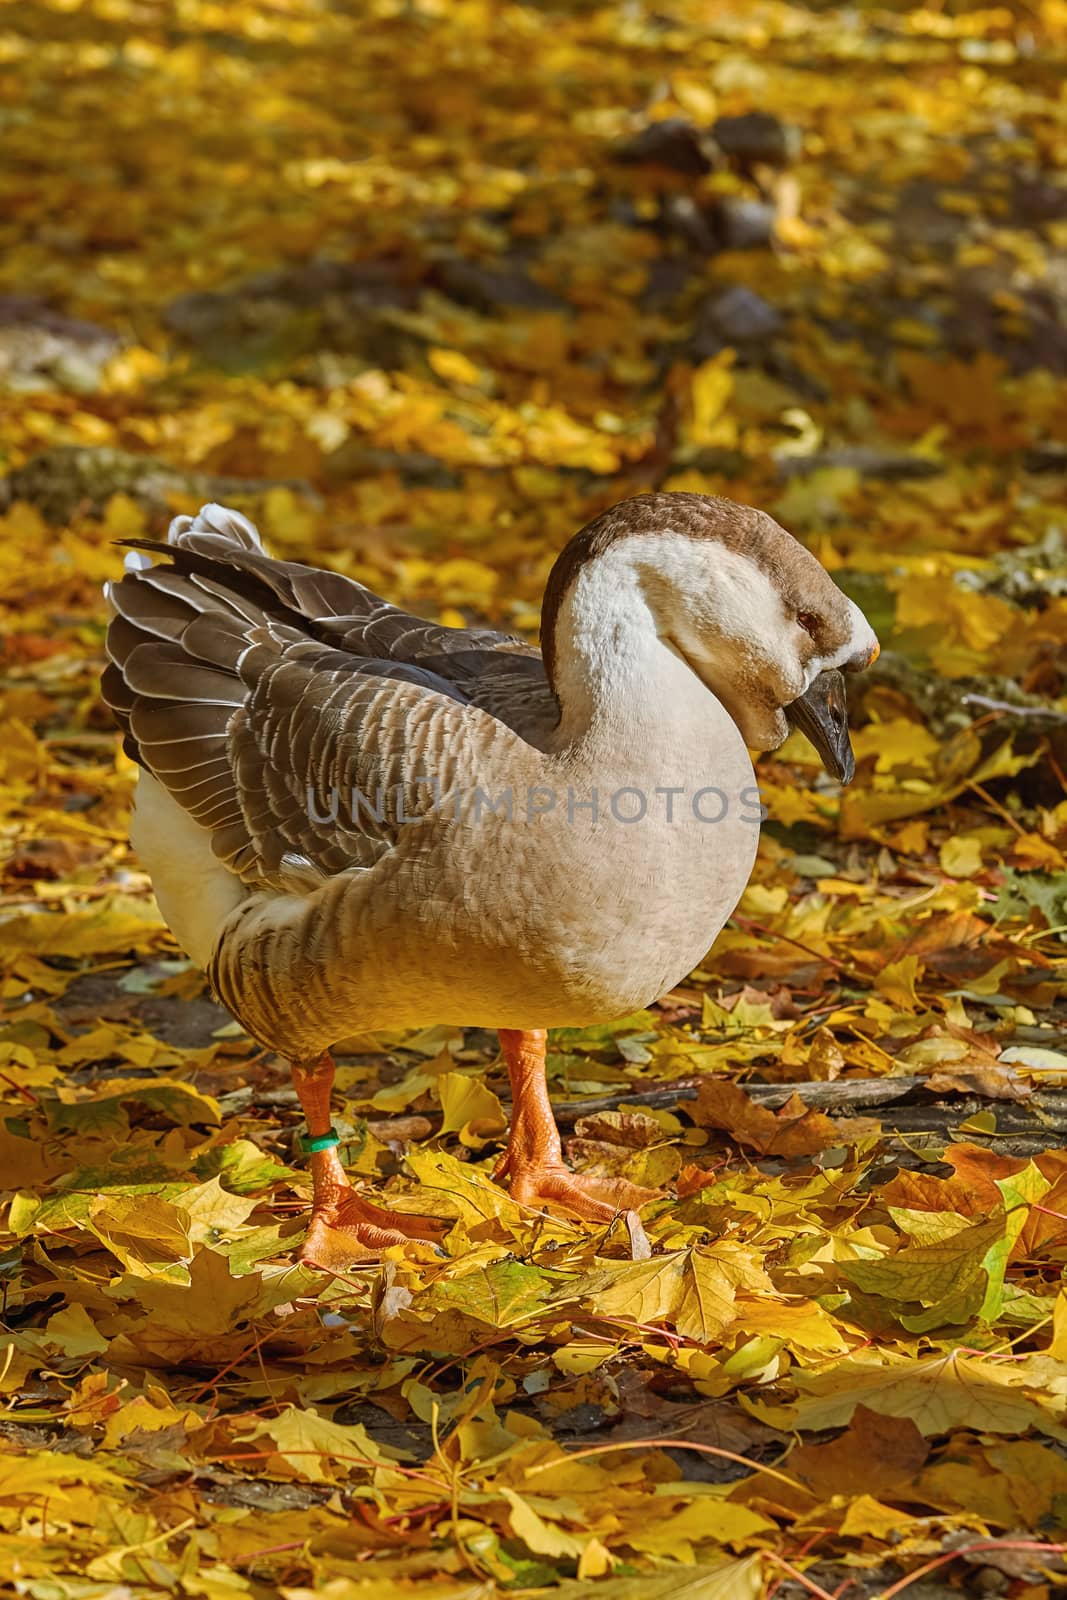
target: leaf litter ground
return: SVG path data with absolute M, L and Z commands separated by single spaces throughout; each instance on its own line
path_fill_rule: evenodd
M 7 11 L 0 328 L 3 381 L 3 920 L 0 1572 L 8 1590 L 40 1600 L 149 1594 L 470 1600 L 503 1592 L 715 1600 L 973 1591 L 1039 1598 L 1062 1584 L 1067 1514 L 1067 1181 L 1062 931 L 1067 918 L 1064 296 L 1067 12 L 1054 0 L 1021 9 L 523 5 L 186 4 L 178 11 L 66 0 Z M 627 1236 L 533 1216 L 488 1181 L 506 1127 L 505 1080 L 489 1034 L 443 1029 L 345 1042 L 337 1103 L 348 1166 L 396 1202 L 453 1219 L 443 1254 L 419 1247 L 329 1280 L 293 1264 L 309 1190 L 286 1071 L 233 1027 L 170 941 L 125 838 L 133 777 L 95 695 L 112 546 L 217 493 L 255 515 L 280 554 L 327 563 L 451 625 L 484 618 L 533 635 L 543 578 L 568 533 L 621 495 L 652 486 L 725 493 L 768 507 L 808 542 L 874 619 L 886 651 L 854 709 L 859 778 L 839 795 L 798 740 L 758 767 L 770 819 L 742 906 L 700 970 L 651 1012 L 552 1040 L 552 1087 L 575 1165 L 666 1189 L 648 1216 L 652 1258 L 633 1261 Z

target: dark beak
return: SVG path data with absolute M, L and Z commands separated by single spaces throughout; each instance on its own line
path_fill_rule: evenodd
M 833 668 L 818 675 L 804 695 L 784 708 L 789 724 L 805 734 L 819 755 L 827 772 L 842 784 L 849 784 L 855 775 L 855 760 L 849 736 L 845 682 L 841 672 Z

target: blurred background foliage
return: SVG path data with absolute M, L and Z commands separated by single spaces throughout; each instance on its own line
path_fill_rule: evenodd
M 1067 921 L 1067 387 L 1067 4 L 592 0 L 21 0 L 0 5 L 0 486 L 2 883 L 4 1235 L 0 1558 L 34 1600 L 125 1594 L 394 1596 L 468 1600 L 515 1588 L 641 1600 L 681 1592 L 727 1600 L 833 1592 L 849 1577 L 868 1595 L 961 1547 L 988 1591 L 1040 1596 L 1067 1498 L 1062 1459 L 1064 1294 L 1062 1127 L 1063 929 Z M 681 1202 L 651 1218 L 652 1265 L 563 1222 L 536 1231 L 487 1180 L 503 1122 L 491 1039 L 475 1030 L 353 1042 L 339 1077 L 347 1158 L 363 1176 L 464 1196 L 446 1261 L 394 1261 L 329 1286 L 287 1265 L 305 1193 L 283 1074 L 222 1016 L 167 938 L 125 837 L 133 776 L 96 695 L 114 539 L 162 532 L 170 515 L 219 498 L 254 516 L 277 554 L 328 565 L 453 626 L 486 619 L 534 638 L 543 581 L 567 536 L 611 502 L 652 487 L 723 494 L 766 507 L 807 543 L 872 617 L 884 654 L 853 700 L 859 776 L 841 795 L 799 737 L 758 769 L 771 817 L 740 913 L 691 980 L 650 1014 L 553 1042 L 553 1093 L 587 1105 L 569 1145 L 574 1161 L 677 1186 Z M 720 1458 L 648 1449 L 575 1466 L 562 1450 L 592 1430 L 626 1447 L 666 1432 L 763 1462 L 806 1433 L 786 1482 Z M 831 1111 L 876 1079 L 893 1124 L 778 1106 L 796 1082 Z

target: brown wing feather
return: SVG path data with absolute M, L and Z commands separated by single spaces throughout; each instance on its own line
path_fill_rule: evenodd
M 295 869 L 306 880 L 374 863 L 396 843 L 401 822 L 433 804 L 432 792 L 417 793 L 429 752 L 438 752 L 436 777 L 445 781 L 462 761 L 472 723 L 487 715 L 535 739 L 559 717 L 538 653 L 518 640 L 487 630 L 452 630 L 406 615 L 347 577 L 268 558 L 245 518 L 208 506 L 196 519 L 176 518 L 168 544 L 130 540 L 131 546 L 165 558 L 166 564 L 132 570 L 110 590 L 113 610 L 102 693 L 123 729 L 127 751 L 158 778 L 191 816 L 211 831 L 215 854 L 247 881 L 289 886 Z

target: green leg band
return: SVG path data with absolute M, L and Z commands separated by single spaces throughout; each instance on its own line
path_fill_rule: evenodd
M 301 1136 L 301 1143 L 304 1154 L 310 1154 L 317 1153 L 335 1148 L 341 1143 L 340 1136 L 332 1126 L 327 1133 L 315 1136 L 305 1134 Z

